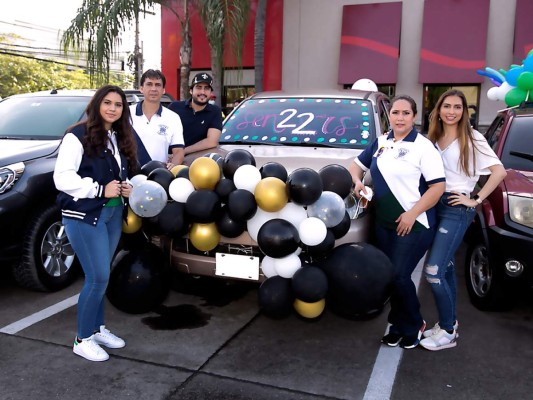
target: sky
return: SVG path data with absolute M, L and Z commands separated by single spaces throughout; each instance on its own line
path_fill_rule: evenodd
M 33 47 L 58 48 L 58 41 L 59 31 L 68 28 L 83 0 L 0 0 L 0 33 L 15 33 L 28 39 Z M 153 16 L 148 16 L 140 22 L 141 39 L 145 61 L 143 69 L 154 68 L 160 68 L 161 53 L 160 26 L 160 20 L 159 11 Z M 133 51 L 134 39 L 133 29 L 123 37 L 123 51 Z

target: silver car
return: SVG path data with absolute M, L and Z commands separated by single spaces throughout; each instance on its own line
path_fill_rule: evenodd
M 217 148 L 186 156 L 186 165 L 208 153 L 218 153 L 223 157 L 232 150 L 243 149 L 252 154 L 258 168 L 268 162 L 276 162 L 284 166 L 289 174 L 297 168 L 307 167 L 317 171 L 326 166 L 335 164 L 347 167 L 353 159 L 378 136 L 389 130 L 388 110 L 390 105 L 389 99 L 384 93 L 356 90 L 265 92 L 253 95 L 242 102 L 224 120 L 222 134 Z M 171 265 L 184 273 L 202 276 L 218 276 L 222 278 L 262 281 L 265 277 L 261 269 L 262 254 L 256 241 L 246 232 L 235 238 L 222 237 L 216 249 L 205 252 L 195 249 L 187 236 L 182 238 L 158 237 L 152 239 L 170 256 Z M 368 241 L 372 213 L 356 209 L 356 200 L 350 195 L 344 201 L 352 220 L 348 233 L 336 241 L 335 245 L 347 242 Z

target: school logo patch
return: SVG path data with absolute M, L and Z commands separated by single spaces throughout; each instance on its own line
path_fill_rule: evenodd
M 159 129 L 157 133 L 160 135 L 161 135 L 165 136 L 168 130 L 168 126 L 164 125 L 159 125 Z

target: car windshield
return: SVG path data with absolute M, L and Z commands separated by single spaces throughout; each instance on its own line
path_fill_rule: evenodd
M 241 143 L 252 144 L 288 145 L 338 147 L 358 149 L 365 148 L 375 137 L 375 123 L 372 103 L 368 100 L 339 98 L 295 98 L 281 97 L 275 98 L 253 99 L 243 102 L 239 108 L 225 121 L 220 141 L 221 144 Z
M 7 138 L 41 140 L 59 139 L 63 136 L 67 127 L 79 121 L 83 115 L 88 102 L 88 97 L 49 97 L 16 97 L 8 98 L 0 102 L 0 138 Z
M 501 160 L 505 167 L 523 171 L 533 171 L 533 161 L 526 156 L 529 155 L 533 155 L 533 116 L 525 116 L 523 117 L 516 117 L 513 122 L 508 133 L 504 146 L 501 158 Z

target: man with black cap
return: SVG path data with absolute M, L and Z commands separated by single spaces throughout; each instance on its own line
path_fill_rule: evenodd
M 197 73 L 191 82 L 190 89 L 191 98 L 185 101 L 179 101 L 171 103 L 169 108 L 180 116 L 183 127 L 183 133 L 185 145 L 184 153 L 187 154 L 212 148 L 217 146 L 221 134 L 222 126 L 222 111 L 217 105 L 209 104 L 212 92 L 212 77 L 206 73 Z

